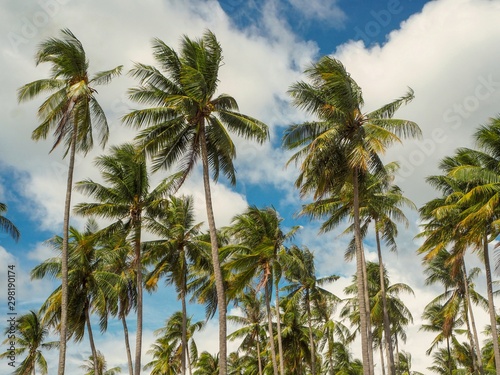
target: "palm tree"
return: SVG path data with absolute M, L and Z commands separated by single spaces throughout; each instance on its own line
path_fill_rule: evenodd
M 145 263 L 154 265 L 154 269 L 148 275 L 146 281 L 146 288 L 156 288 L 159 280 L 162 276 L 166 276 L 166 283 L 174 284 L 182 305 L 182 314 L 183 319 L 182 330 L 182 338 L 181 373 L 184 375 L 186 370 L 186 358 L 189 354 L 187 343 L 187 315 L 186 298 L 188 290 L 189 266 L 193 263 L 200 246 L 197 240 L 202 223 L 194 224 L 194 210 L 192 197 L 178 197 L 170 196 L 165 210 L 160 214 L 161 216 L 147 223 L 147 229 L 152 233 L 160 237 L 161 239 L 144 243 L 146 248 Z
M 194 373 L 194 375 L 215 375 L 219 374 L 220 368 L 219 370 L 220 362 L 219 355 L 217 354 L 213 355 L 204 350 L 201 354 L 199 359 L 197 363 L 197 368 Z
M 111 154 L 98 157 L 95 164 L 100 171 L 107 186 L 89 179 L 81 181 L 76 184 L 76 189 L 94 198 L 97 202 L 91 203 L 80 203 L 75 208 L 75 212 L 86 216 L 91 215 L 117 221 L 103 230 L 112 233 L 122 230 L 130 234 L 134 249 L 134 264 L 136 269 L 137 301 L 137 319 L 135 365 L 134 374 L 140 374 L 141 368 L 141 363 L 143 312 L 143 269 L 141 251 L 141 238 L 143 223 L 149 217 L 154 217 L 158 211 L 164 207 L 174 184 L 175 176 L 160 182 L 157 187 L 150 191 L 149 180 L 145 153 L 137 150 L 132 144 L 126 144 L 119 146 L 112 146 Z
M 7 205 L 3 203 L 0 202 L 0 229 L 8 234 L 16 241 L 18 241 L 20 237 L 20 233 L 16 226 L 8 219 L 3 215 L 3 214 L 7 212 Z
M 269 208 L 260 209 L 252 205 L 242 214 L 238 215 L 233 218 L 231 226 L 226 231 L 236 239 L 238 251 L 234 253 L 232 260 L 227 263 L 227 267 L 235 273 L 232 284 L 236 285 L 235 290 L 242 290 L 257 276 L 259 280 L 257 288 L 263 288 L 264 292 L 268 323 L 269 339 L 273 367 L 275 375 L 279 373 L 274 342 L 274 337 L 272 323 L 271 301 L 273 285 L 279 283 L 277 276 L 281 275 L 275 271 L 279 265 L 278 257 L 284 243 L 295 234 L 299 227 L 293 227 L 289 232 L 284 233 L 281 228 L 282 219 L 274 208 Z M 284 375 L 283 355 L 280 349 L 280 370 Z M 275 302 L 279 307 L 279 294 Z M 278 332 L 278 344 L 282 338 Z
M 339 298 L 332 293 L 323 288 L 322 285 L 336 281 L 339 277 L 335 275 L 319 278 L 316 275 L 313 252 L 306 248 L 302 249 L 296 246 L 293 246 L 287 250 L 287 256 L 283 257 L 285 265 L 285 276 L 288 282 L 282 289 L 287 292 L 287 300 L 289 304 L 300 306 L 302 311 L 306 313 L 307 318 L 311 356 L 311 375 L 317 374 L 316 359 L 317 354 L 315 342 L 318 339 L 314 337 L 313 330 L 313 315 L 311 307 L 319 309 L 330 300 L 338 302 Z
M 42 350 L 50 350 L 59 346 L 59 342 L 44 342 L 49 334 L 49 327 L 40 318 L 39 313 L 32 311 L 17 317 L 17 323 L 15 339 L 15 356 L 18 357 L 27 352 L 27 356 L 19 364 L 13 374 L 16 375 L 34 375 L 37 367 L 42 375 L 47 374 L 47 363 L 42 353 Z M 10 327 L 7 327 L 4 332 L 7 337 L 2 343 L 4 345 L 12 341 Z M 0 354 L 1 360 L 12 355 L 10 351 Z
M 85 372 L 85 375 L 116 375 L 121 373 L 121 368 L 115 367 L 108 370 L 107 365 L 104 355 L 99 351 L 97 353 L 97 358 L 92 355 L 85 362 L 85 364 L 80 366 Z M 96 367 L 99 370 L 96 373 Z
M 82 233 L 72 226 L 70 229 L 69 256 L 68 263 L 70 270 L 68 277 L 68 286 L 72 291 L 69 299 L 68 330 L 69 338 L 74 336 L 76 341 L 82 341 L 86 327 L 92 354 L 96 359 L 97 355 L 91 323 L 91 312 L 97 312 L 100 316 L 100 329 L 104 332 L 107 328 L 107 313 L 112 305 L 116 304 L 116 296 L 114 286 L 117 281 L 117 275 L 102 269 L 103 259 L 109 254 L 99 248 L 98 226 L 94 219 L 89 219 Z M 43 320 L 54 326 L 60 324 L 61 318 L 62 288 L 58 287 L 42 306 Z M 40 279 L 46 276 L 61 278 L 61 257 L 47 259 L 31 271 L 31 279 Z M 55 250 L 62 252 L 63 237 L 57 236 L 48 241 Z
M 150 375 L 176 375 L 179 373 L 181 365 L 176 348 L 177 350 L 175 343 L 170 342 L 164 337 L 160 337 L 151 345 L 151 349 L 146 353 L 152 355 L 153 360 L 144 366 L 144 370 L 151 369 Z
M 97 130 L 101 146 L 105 145 L 108 138 L 108 126 L 104 112 L 94 96 L 97 91 L 93 87 L 102 84 L 109 83 L 111 79 L 121 73 L 122 65 L 111 70 L 100 72 L 90 78 L 87 71 L 89 64 L 82 44 L 69 29 L 63 29 L 61 38 L 51 38 L 41 43 L 36 55 L 36 64 L 48 63 L 52 65 L 50 77 L 31 82 L 18 89 L 18 102 L 30 100 L 43 93 L 47 92 L 52 93 L 42 104 L 39 108 L 38 113 L 41 123 L 32 133 L 32 139 L 36 141 L 47 138 L 49 131 L 53 131 L 55 139 L 51 151 L 64 141 L 65 145 L 65 157 L 69 153 L 69 161 L 63 227 L 62 272 L 62 309 L 60 329 L 60 351 L 58 369 L 58 374 L 63 375 L 65 367 L 68 303 L 68 237 L 74 165 L 76 151 L 81 152 L 85 155 L 93 146 L 93 130 Z
M 219 262 L 219 254 L 216 225 L 213 210 L 210 186 L 210 170 L 212 171 L 214 180 L 218 180 L 220 172 L 234 185 L 236 181 L 233 159 L 236 155 L 235 147 L 228 132 L 263 143 L 269 136 L 267 126 L 258 120 L 238 112 L 237 102 L 233 97 L 223 94 L 216 96 L 219 69 L 222 64 L 221 46 L 212 32 L 206 31 L 201 39 L 190 40 L 187 36 L 183 37 L 179 54 L 159 39 L 153 41 L 154 57 L 166 74 L 152 66 L 137 63 L 130 73 L 139 79 L 141 86 L 130 91 L 130 99 L 153 107 L 133 111 L 124 117 L 125 123 L 136 127 L 149 126 L 140 133 L 138 138 L 143 148 L 154 157 L 154 169 L 168 168 L 177 163 L 183 175 L 182 183 L 201 157 L 206 208 L 211 244 L 212 256 L 217 292 L 219 315 L 219 338 L 220 374 L 225 375 L 227 371 L 226 324 L 226 302 L 223 279 Z
M 286 130 L 283 141 L 284 147 L 288 149 L 299 149 L 288 162 L 302 162 L 296 185 L 304 196 L 312 193 L 315 200 L 338 194 L 345 185 L 351 185 L 353 193 L 353 218 L 358 280 L 359 305 L 361 316 L 362 355 L 365 375 L 371 375 L 374 373 L 370 339 L 369 306 L 365 282 L 366 270 L 361 235 L 359 191 L 367 171 L 372 173 L 383 171 L 379 155 L 384 152 L 389 145 L 400 141 L 399 136 L 420 136 L 420 130 L 414 122 L 405 120 L 391 119 L 395 112 L 401 105 L 413 99 L 413 91 L 409 90 L 406 95 L 370 113 L 362 113 L 363 99 L 361 89 L 338 60 L 325 56 L 305 71 L 311 83 L 303 82 L 294 83 L 289 90 L 294 105 L 316 116 L 317 120 L 291 126 Z

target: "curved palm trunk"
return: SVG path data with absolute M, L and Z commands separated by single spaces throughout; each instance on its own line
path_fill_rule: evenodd
M 208 221 L 212 255 L 213 266 L 217 296 L 219 319 L 219 375 L 227 375 L 227 349 L 226 336 L 227 338 L 226 304 L 225 287 L 220 264 L 218 243 L 216 227 L 212 204 L 209 173 L 208 154 L 205 133 L 204 124 L 200 132 L 200 140 L 201 156 L 203 168 L 203 176 L 207 217 Z
M 362 351 L 363 371 L 363 375 L 373 375 L 373 366 L 370 360 L 369 352 L 371 349 L 371 344 L 369 341 L 368 328 L 369 330 L 368 313 L 369 309 L 366 305 L 365 293 L 365 270 L 363 248 L 361 240 L 360 215 L 359 212 L 359 189 L 358 172 L 356 169 L 353 173 L 353 199 L 354 233 L 356 257 L 356 270 L 359 308 L 360 312 L 360 328 Z
M 131 355 L 129 339 L 127 323 L 126 322 L 125 314 L 121 314 L 121 319 L 123 327 L 126 351 L 128 364 L 129 375 L 134 375 L 133 368 L 132 359 Z
M 142 264 L 141 259 L 141 234 L 140 213 L 138 213 L 138 217 L 132 220 L 139 220 L 135 222 L 134 250 L 135 248 L 136 275 L 137 285 L 137 320 L 136 339 L 135 362 L 135 367 L 134 369 L 135 375 L 141 375 L 141 365 L 142 343 L 143 310 Z
M 100 374 L 99 369 L 98 357 L 93 336 L 93 333 L 90 320 L 89 308 L 88 305 L 85 308 L 85 317 L 86 321 L 89 340 L 90 345 L 93 358 L 94 373 L 96 374 Z
M 376 236 L 377 250 L 379 262 L 379 272 L 381 293 L 382 297 L 383 313 L 383 321 L 386 351 L 388 356 L 387 358 L 388 364 L 388 371 L 390 375 L 396 375 L 393 352 L 392 341 L 392 336 L 390 326 L 389 316 L 388 311 L 385 285 L 384 278 L 384 268 L 382 259 L 382 255 L 380 241 L 380 237 L 379 232 L 377 228 L 377 221 L 375 221 L 375 232 Z
M 65 201 L 63 225 L 63 238 L 61 260 L 61 309 L 60 332 L 59 358 L 58 367 L 58 375 L 64 375 L 65 369 L 66 350 L 67 344 L 67 324 L 68 302 L 68 255 L 69 233 L 69 226 L 72 190 L 74 169 L 76 148 L 77 139 L 78 125 L 75 123 L 72 136 L 72 142 L 70 148 L 70 153 Z
M 465 298 L 465 312 L 467 317 L 467 322 L 470 323 L 471 346 L 474 350 L 473 351 L 473 359 L 475 359 L 478 373 L 482 375 L 484 372 L 481 353 L 481 350 L 474 317 L 469 289 L 469 284 L 465 262 L 466 261 L 462 260 L 462 269 L 464 278 Z
M 491 329 L 492 339 L 493 343 L 495 360 L 496 370 L 496 374 L 500 375 L 500 350 L 498 340 L 497 324 L 496 319 L 496 314 L 493 297 L 492 282 L 490 262 L 489 256 L 488 243 L 487 233 L 485 233 L 483 239 L 483 249 L 485 268 L 487 288 L 489 310 Z
M 266 282 L 266 285 L 264 286 L 265 290 L 266 309 L 268 322 L 269 340 L 272 361 L 273 367 L 273 371 L 274 375 L 278 375 L 278 369 L 276 357 L 276 352 L 274 342 L 274 337 L 272 325 L 272 320 L 270 302 L 270 298 L 269 287 Z
M 279 359 L 280 371 L 280 375 L 285 375 L 284 364 L 283 348 L 282 344 L 281 321 L 280 307 L 279 288 L 279 281 L 276 277 L 275 284 L 275 298 L 276 304 L 275 308 L 276 312 L 277 332 L 278 340 L 278 349 Z

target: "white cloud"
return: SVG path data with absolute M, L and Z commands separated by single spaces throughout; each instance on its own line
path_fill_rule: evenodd
M 333 27 L 340 28 L 347 17 L 343 10 L 339 6 L 337 0 L 321 1 L 323 0 L 313 0 L 306 2 L 298 0 L 289 0 L 292 5 L 306 17 L 313 20 L 317 20 L 330 23 Z

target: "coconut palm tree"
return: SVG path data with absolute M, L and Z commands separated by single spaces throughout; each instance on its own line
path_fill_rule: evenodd
M 50 38 L 41 43 L 36 54 L 36 64 L 47 63 L 51 64 L 51 72 L 49 78 L 37 80 L 24 85 L 18 91 L 18 101 L 22 102 L 32 99 L 46 92 L 51 93 L 39 108 L 38 113 L 41 123 L 32 133 L 32 139 L 36 141 L 47 138 L 49 131 L 53 131 L 55 139 L 51 151 L 55 149 L 61 142 L 65 143 L 64 157 L 69 153 L 69 161 L 63 227 L 62 272 L 62 312 L 60 328 L 60 352 L 58 368 L 58 375 L 64 375 L 66 349 L 68 302 L 68 256 L 67 252 L 69 224 L 74 165 L 76 151 L 85 154 L 93 147 L 93 130 L 97 131 L 102 147 L 106 144 L 108 137 L 108 126 L 104 112 L 95 97 L 96 91 L 95 86 L 108 83 L 114 77 L 121 73 L 122 65 L 110 70 L 97 73 L 93 77 L 89 77 L 88 71 L 89 63 L 82 44 L 69 29 L 62 29 L 60 38 Z
M 150 190 L 149 179 L 145 153 L 136 149 L 132 144 L 125 144 L 120 146 L 112 146 L 110 154 L 98 157 L 95 162 L 96 167 L 100 170 L 104 180 L 107 185 L 101 184 L 90 179 L 81 181 L 76 184 L 76 189 L 95 199 L 94 203 L 81 203 L 75 206 L 75 213 L 87 216 L 95 216 L 116 221 L 103 230 L 109 233 L 117 233 L 122 230 L 128 233 L 133 244 L 137 291 L 137 322 L 134 373 L 140 375 L 141 363 L 143 312 L 143 268 L 141 252 L 141 238 L 143 226 L 143 222 L 156 215 L 167 204 L 167 198 L 172 191 L 176 176 L 161 181 L 154 190 Z
M 69 338 L 73 337 L 77 341 L 82 341 L 86 329 L 93 358 L 97 358 L 97 350 L 95 346 L 91 321 L 91 312 L 97 312 L 100 317 L 100 328 L 103 333 L 107 328 L 109 306 L 117 303 L 117 296 L 114 286 L 118 281 L 118 276 L 103 269 L 101 265 L 107 262 L 103 259 L 109 255 L 107 251 L 100 250 L 97 223 L 92 219 L 88 219 L 83 232 L 78 231 L 74 226 L 70 228 L 69 256 L 68 263 L 70 270 L 68 277 L 68 286 L 72 291 L 69 299 L 68 330 Z M 42 305 L 43 321 L 53 326 L 61 325 L 62 287 L 58 287 Z M 61 278 L 62 261 L 60 256 L 54 258 L 50 258 L 34 268 L 31 272 L 31 279 L 41 279 L 47 276 Z M 57 236 L 48 241 L 52 248 L 62 253 L 63 237 Z M 98 374 L 98 367 L 94 369 Z
M 312 307 L 319 310 L 324 305 L 328 303 L 328 300 L 339 302 L 341 300 L 333 294 L 322 287 L 325 283 L 331 283 L 337 280 L 338 276 L 334 275 L 320 278 L 317 277 L 314 262 L 314 254 L 307 248 L 300 248 L 296 246 L 292 246 L 288 250 L 286 254 L 282 259 L 285 264 L 285 277 L 288 283 L 282 288 L 287 294 L 287 301 L 291 306 L 297 305 L 306 313 L 309 335 L 309 342 L 311 354 L 311 374 L 314 375 L 318 373 L 316 363 L 317 352 L 315 343 L 318 339 L 314 336 L 313 329 L 313 318 Z
M 212 32 L 206 31 L 201 39 L 193 40 L 184 35 L 179 53 L 157 38 L 153 42 L 154 57 L 161 69 L 146 64 L 136 64 L 131 73 L 135 78 L 139 79 L 141 86 L 130 91 L 130 99 L 152 107 L 132 111 L 124 117 L 125 123 L 136 127 L 149 126 L 138 135 L 141 146 L 153 157 L 155 170 L 177 166 L 182 172 L 184 180 L 194 168 L 197 162 L 201 159 L 206 208 L 211 243 L 219 311 L 219 336 L 220 374 L 225 375 L 227 371 L 226 324 L 226 302 L 223 279 L 220 267 L 216 225 L 213 210 L 210 183 L 210 171 L 216 182 L 221 172 L 233 185 L 236 179 L 233 161 L 236 155 L 235 146 L 229 135 L 231 133 L 260 142 L 266 141 L 269 136 L 267 125 L 249 116 L 239 113 L 236 99 L 226 94 L 217 95 L 218 73 L 223 60 L 221 46 Z
M 296 185 L 304 196 L 312 194 L 315 200 L 337 194 L 346 184 L 352 186 L 353 196 L 353 219 L 358 280 L 359 306 L 361 314 L 361 331 L 362 355 L 365 375 L 373 375 L 373 356 L 371 351 L 369 319 L 369 305 L 365 282 L 366 271 L 361 233 L 359 191 L 367 173 L 383 172 L 383 167 L 379 157 L 391 144 L 400 142 L 400 137 L 419 136 L 421 131 L 414 122 L 392 118 L 397 108 L 413 99 L 412 89 L 402 97 L 374 111 L 367 113 L 362 113 L 363 99 L 361 89 L 338 60 L 325 56 L 305 70 L 309 82 L 297 82 L 288 89 L 294 105 L 315 116 L 315 120 L 291 126 L 286 130 L 282 143 L 286 149 L 298 149 L 289 162 L 300 163 L 300 172 Z
M 189 354 L 187 343 L 187 312 L 186 301 L 188 290 L 188 280 L 190 276 L 189 267 L 193 263 L 200 246 L 197 241 L 202 223 L 195 224 L 193 197 L 180 197 L 170 196 L 165 210 L 162 211 L 159 218 L 154 218 L 147 223 L 146 228 L 161 239 L 144 243 L 146 253 L 144 259 L 146 264 L 152 264 L 154 268 L 146 277 L 146 288 L 156 288 L 160 278 L 165 276 L 167 284 L 174 284 L 182 305 L 182 315 L 183 319 L 182 330 L 182 338 L 181 373 L 184 375 L 186 370 L 186 359 Z
M 8 219 L 3 214 L 7 212 L 7 205 L 4 203 L 0 203 L 0 230 L 5 232 L 11 236 L 15 241 L 18 241 L 20 237 L 20 233 L 16 226 Z
M 177 348 L 175 343 L 170 342 L 164 337 L 160 337 L 151 345 L 151 349 L 146 352 L 153 357 L 153 360 L 149 362 L 144 366 L 144 370 L 151 369 L 150 375 L 176 375 L 179 373 L 181 365 L 179 356 L 176 350 Z
M 220 362 L 218 354 L 213 355 L 206 351 L 205 351 L 200 354 L 199 359 L 197 363 L 197 368 L 194 373 L 194 375 L 215 375 L 219 374 L 219 370 Z
M 32 310 L 25 314 L 17 317 L 17 324 L 15 336 L 15 357 L 17 358 L 27 353 L 26 357 L 18 364 L 13 374 L 16 375 L 35 375 L 37 368 L 42 375 L 46 375 L 48 370 L 46 360 L 41 350 L 50 350 L 59 346 L 59 342 L 55 341 L 49 342 L 44 342 L 49 334 L 49 328 L 47 324 L 42 321 L 38 313 Z M 2 343 L 3 346 L 13 341 L 11 337 L 10 326 L 3 331 L 7 337 Z M 10 350 L 0 354 L 1 359 L 7 358 L 12 355 Z
M 278 257 L 286 241 L 294 236 L 299 227 L 293 227 L 289 232 L 284 233 L 281 228 L 282 219 L 274 208 L 269 208 L 260 209 L 252 205 L 243 214 L 237 215 L 233 218 L 231 226 L 227 229 L 227 233 L 236 239 L 238 251 L 234 253 L 233 258 L 227 264 L 228 269 L 232 270 L 235 274 L 232 284 L 238 286 L 234 290 L 241 290 L 257 277 L 259 281 L 257 288 L 263 288 L 265 297 L 265 304 L 267 313 L 269 337 L 269 342 L 273 367 L 275 375 L 279 373 L 274 342 L 274 338 L 272 321 L 271 302 L 273 286 L 280 282 L 275 276 L 280 276 L 280 272 L 276 273 L 276 269 L 279 265 Z M 280 370 L 284 374 L 283 355 L 280 351 Z M 277 295 L 275 303 L 279 307 L 280 301 Z M 278 332 L 278 342 L 282 339 Z
M 86 360 L 84 364 L 79 367 L 85 371 L 85 375 L 116 375 L 122 372 L 120 367 L 115 367 L 108 370 L 107 365 L 104 355 L 99 351 L 97 353 L 97 358 L 92 355 Z M 97 366 L 98 372 L 95 371 Z

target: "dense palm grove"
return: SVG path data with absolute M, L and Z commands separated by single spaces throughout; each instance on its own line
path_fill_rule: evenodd
M 143 107 L 124 115 L 123 124 L 139 129 L 135 140 L 111 147 L 94 161 L 102 179 L 72 182 L 76 153 L 84 155 L 93 147 L 93 133 L 97 133 L 102 148 L 107 144 L 108 128 L 105 115 L 96 98 L 96 85 L 106 84 L 121 73 L 122 66 L 88 77 L 89 65 L 81 42 L 68 30 L 40 45 L 35 62 L 52 64 L 51 77 L 26 84 L 17 91 L 20 102 L 48 93 L 37 113 L 41 122 L 31 135 L 35 141 L 54 135 L 52 150 L 62 144 L 69 161 L 63 232 L 47 241 L 55 255 L 31 270 L 32 279 L 53 278 L 62 280 L 38 311 L 31 311 L 18 319 L 17 355 L 22 359 L 14 374 L 47 374 L 46 351 L 59 348 L 58 375 L 64 374 L 67 344 L 87 337 L 92 355 L 80 366 L 84 374 L 112 375 L 122 370 L 109 367 L 95 343 L 94 321 L 98 319 L 100 332 L 105 332 L 111 319 L 118 319 L 122 326 L 129 374 L 176 374 L 303 375 L 338 374 L 418 374 L 411 370 L 411 353 L 399 349 L 406 339 L 405 329 L 414 319 L 401 297 L 414 292 L 409 285 L 392 282 L 382 260 L 385 249 L 396 251 L 398 226 L 409 226 L 404 211 L 416 208 L 393 181 L 399 164 L 383 162 L 382 155 L 392 144 L 421 135 L 418 125 L 411 121 L 393 118 L 399 108 L 413 100 L 413 90 L 375 111 L 364 113 L 362 90 L 338 60 L 324 56 L 305 70 L 306 79 L 289 87 L 292 104 L 311 115 L 312 121 L 289 126 L 283 136 L 283 147 L 294 152 L 289 163 L 300 168 L 296 186 L 307 203 L 302 206 L 299 215 L 322 222 L 321 233 L 341 227 L 352 239 L 345 253 L 346 261 L 356 261 L 356 270 L 342 300 L 333 292 L 338 275 L 317 276 L 313 251 L 293 242 L 299 227 L 284 228 L 282 216 L 272 207 L 250 207 L 234 217 L 229 227 L 216 226 L 210 188 L 221 176 L 231 184 L 237 183 L 233 161 L 237 154 L 231 135 L 263 143 L 270 138 L 265 123 L 239 112 L 236 100 L 227 94 L 217 94 L 218 72 L 222 64 L 222 50 L 214 34 L 208 31 L 199 39 L 182 38 L 179 53 L 158 39 L 152 41 L 156 66 L 136 63 L 129 73 L 139 84 L 128 91 L 131 99 Z M 442 174 L 427 179 L 436 189 L 436 197 L 420 208 L 423 244 L 418 251 L 425 266 L 426 283 L 441 285 L 443 292 L 425 306 L 422 330 L 436 334 L 427 351 L 433 362 L 430 372 L 440 374 L 500 374 L 500 355 L 489 246 L 499 234 L 500 170 L 500 119 L 493 119 L 475 133 L 476 149 L 460 149 L 439 163 Z M 143 292 L 153 293 L 166 285 L 176 291 L 181 307 L 155 332 L 156 340 L 150 348 L 143 348 Z M 199 163 L 202 167 L 208 229 L 195 219 L 193 198 L 176 193 Z M 219 317 L 219 352 L 199 352 L 195 341 L 207 320 L 197 321 L 189 308 L 194 304 L 203 305 L 208 319 Z M 475 251 L 484 262 L 488 296 L 483 297 L 473 283 L 481 269 L 466 267 L 465 254 Z M 0 202 L 0 228 L 17 240 L 20 235 L 14 224 L 6 218 L 7 206 Z M 379 262 L 366 262 L 362 241 L 369 237 L 375 240 Z M 478 328 L 473 315 L 480 307 L 490 313 L 490 326 Z M 130 343 L 127 316 L 136 315 L 135 346 Z M 84 229 L 70 226 L 70 214 L 88 217 Z M 70 204 L 73 188 L 88 198 L 87 203 Z M 361 346 L 361 359 L 354 358 L 352 352 L 355 339 Z M 227 352 L 227 341 L 238 341 L 238 351 Z M 155 186 L 151 186 L 153 172 L 165 177 Z M 238 315 L 227 315 L 228 306 L 237 306 Z M 146 350 L 152 360 L 141 364 L 141 357 Z M 58 333 L 59 341 L 48 341 L 50 333 Z M 228 334 L 227 321 L 239 327 Z

